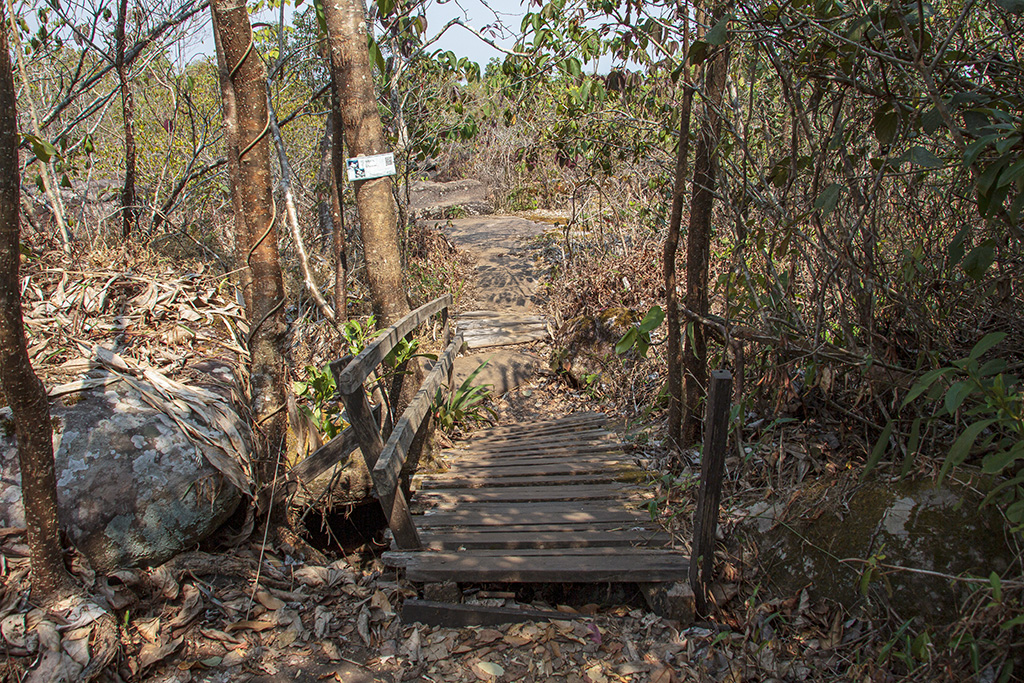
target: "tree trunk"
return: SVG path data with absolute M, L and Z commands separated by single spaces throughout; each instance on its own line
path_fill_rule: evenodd
M 708 275 L 712 216 L 717 172 L 717 149 L 721 124 L 720 110 L 729 63 L 729 48 L 726 44 L 713 58 L 705 73 L 704 115 L 695 153 L 693 184 L 687 242 L 686 277 L 686 308 L 706 318 L 708 311 Z M 698 442 L 701 432 L 701 400 L 706 390 L 708 377 L 706 336 L 703 326 L 694 324 L 692 335 L 687 335 L 683 353 L 686 411 L 681 430 L 681 443 L 688 444 Z
M 246 302 L 249 325 L 250 381 L 253 418 L 260 429 L 263 442 L 254 464 L 254 474 L 258 487 L 269 485 L 278 471 L 279 458 L 287 449 L 287 423 L 284 349 L 287 326 L 284 319 L 284 296 L 282 274 L 279 261 L 275 206 L 270 168 L 269 121 L 266 98 L 266 70 L 258 54 L 252 47 L 252 32 L 246 5 L 236 0 L 214 0 L 211 4 L 220 60 L 229 164 L 236 214 L 236 257 L 248 274 Z
M 342 118 L 345 142 L 350 156 L 381 154 L 387 151 L 375 95 L 368 48 L 364 6 L 361 0 L 329 0 L 324 3 L 332 70 Z M 410 310 L 403 278 L 398 240 L 397 213 L 391 189 L 391 177 L 355 181 L 354 186 L 368 277 L 372 295 L 374 312 L 383 325 L 393 324 Z M 335 170 L 338 175 L 344 167 L 335 161 Z M 336 134 L 335 150 L 339 147 L 341 136 Z
M 32 369 L 27 352 L 20 297 L 19 201 L 20 185 L 16 100 L 7 39 L 7 31 L 2 22 L 4 11 L 0 6 L 0 100 L 0 387 L 13 413 L 21 476 L 21 485 L 33 579 L 33 599 L 37 604 L 71 593 L 73 585 L 64 565 L 60 543 L 55 468 L 48 398 L 44 386 Z
M 668 441 L 678 447 L 682 446 L 681 433 L 683 396 L 681 362 L 681 331 L 678 306 L 676 260 L 688 169 L 689 133 L 694 88 L 685 82 L 682 102 L 673 195 L 673 201 L 664 252 L 664 270 L 666 293 L 667 349 L 668 377 L 667 381 L 669 397 L 668 416 Z
M 138 217 L 135 183 L 136 177 L 136 150 L 134 128 L 134 102 L 132 90 L 129 82 L 125 60 L 125 26 L 128 7 L 127 0 L 119 0 L 115 39 L 116 51 L 115 66 L 120 86 L 124 127 L 125 172 L 121 196 L 122 212 L 122 236 L 127 239 L 136 229 Z
M 339 171 L 345 167 L 344 142 L 343 138 L 344 122 L 341 114 L 340 101 L 334 70 L 327 38 L 323 36 L 321 46 L 323 58 L 327 67 L 331 83 L 330 93 L 331 111 L 325 129 L 325 140 L 330 148 L 324 151 L 324 161 L 328 166 L 323 178 L 329 185 L 330 198 L 329 209 L 330 222 L 332 227 L 332 247 L 335 269 L 334 309 L 338 320 L 343 321 L 347 319 L 347 279 L 346 232 L 342 200 L 344 196 L 344 180 Z

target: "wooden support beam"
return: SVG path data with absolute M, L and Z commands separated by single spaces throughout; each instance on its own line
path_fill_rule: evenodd
M 322 446 L 289 470 L 289 477 L 296 479 L 304 483 L 308 483 L 335 465 L 355 450 L 359 445 L 358 440 L 352 427 L 346 428 L 338 435 Z M 381 406 L 377 405 L 372 408 L 375 422 L 380 422 Z
M 427 625 L 453 628 L 469 626 L 485 626 L 532 621 L 564 620 L 573 619 L 588 619 L 581 615 L 572 615 L 560 612 L 542 611 L 504 607 L 490 607 L 482 605 L 445 603 L 414 599 L 408 599 L 403 603 L 402 616 L 402 624 L 417 622 Z
M 694 540 L 688 578 L 696 598 L 697 610 L 705 615 L 707 611 L 707 587 L 713 577 L 714 552 L 728 435 L 732 374 L 727 370 L 712 371 L 706 406 L 704 441 L 699 492 L 694 522 Z

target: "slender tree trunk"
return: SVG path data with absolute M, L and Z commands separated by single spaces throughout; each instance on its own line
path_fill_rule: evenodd
M 115 39 L 116 51 L 115 66 L 120 86 L 124 127 L 125 173 L 121 196 L 122 212 L 122 236 L 127 239 L 137 228 L 138 213 L 135 184 L 136 176 L 136 151 L 134 127 L 134 99 L 127 73 L 127 66 L 125 62 L 125 27 L 128 4 L 127 0 L 119 0 Z
M 318 148 L 320 162 L 316 179 L 316 210 L 319 226 L 319 239 L 324 243 L 331 239 L 333 232 L 333 216 L 331 196 L 331 190 L 333 182 L 333 115 L 329 112 L 325 119 L 324 128 Z
M 7 30 L 2 21 L 4 9 L 0 7 L 0 100 L 0 388 L 13 412 L 19 459 L 27 541 L 31 554 L 34 600 L 41 602 L 73 592 L 73 584 L 64 566 L 60 542 L 55 469 L 48 398 L 44 386 L 32 369 L 27 352 L 20 296 L 19 202 L 20 186 L 16 100 L 7 39 Z
M 375 95 L 367 41 L 367 31 L 362 0 L 327 0 L 324 4 L 332 69 L 338 94 L 345 140 L 349 156 L 381 154 L 387 151 Z M 373 299 L 374 312 L 383 325 L 391 325 L 410 310 L 403 278 L 398 240 L 397 213 L 391 189 L 392 181 L 389 177 L 354 182 L 355 192 L 368 277 Z M 343 167 L 336 163 L 336 173 L 340 174 Z M 337 136 L 336 150 L 341 136 Z
M 29 78 L 25 64 L 25 54 L 20 39 L 19 28 L 16 23 L 12 0 L 6 0 L 6 6 L 10 16 L 10 26 L 20 75 L 24 89 L 24 96 L 28 103 L 33 132 L 37 137 L 42 138 L 42 132 Z M 54 189 L 47 163 L 39 158 L 38 165 L 45 195 L 50 203 L 53 216 L 61 238 L 64 251 L 70 255 L 72 237 L 65 220 L 64 208 L 59 195 L 59 190 Z
M 681 363 L 681 331 L 678 307 L 676 261 L 688 166 L 690 122 L 694 89 L 689 83 L 685 83 L 682 103 L 673 195 L 673 201 L 664 252 L 664 269 L 666 293 L 667 348 L 669 405 L 668 410 L 668 439 L 677 447 L 681 446 L 681 434 L 683 395 Z
M 332 162 L 330 171 L 331 207 L 333 218 L 332 244 L 335 267 L 335 310 L 339 320 L 343 321 L 347 319 L 347 277 L 348 273 L 346 247 L 347 237 L 343 202 L 344 194 L 344 178 L 341 170 L 345 168 L 344 126 L 338 90 L 329 52 L 325 51 L 332 82 L 331 95 L 332 144 L 331 149 Z
M 715 55 L 705 73 L 704 115 L 695 153 L 693 185 L 687 243 L 686 278 L 686 307 L 702 316 L 708 314 L 708 276 L 713 207 L 717 172 L 717 149 L 721 124 L 720 110 L 729 63 L 729 46 L 725 45 Z M 700 440 L 702 418 L 701 399 L 706 391 L 708 374 L 706 336 L 702 325 L 693 325 L 693 334 L 687 336 L 683 353 L 683 362 L 685 370 L 685 413 L 681 433 L 682 443 L 689 444 Z
M 287 422 L 284 350 L 287 327 L 284 317 L 284 296 L 282 274 L 279 261 L 275 205 L 270 167 L 270 128 L 266 97 L 266 70 L 257 52 L 253 49 L 251 25 L 245 3 L 238 0 L 213 0 L 211 6 L 220 59 L 229 163 L 236 209 L 236 240 L 237 260 L 248 269 L 249 279 L 246 301 L 249 325 L 250 380 L 254 418 L 262 433 L 265 445 L 253 468 L 258 486 L 269 485 L 278 471 L 280 455 L 287 450 Z

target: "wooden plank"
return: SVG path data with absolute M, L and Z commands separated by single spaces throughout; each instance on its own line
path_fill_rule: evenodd
M 426 513 L 417 517 L 417 525 L 421 528 L 437 528 L 442 526 L 463 527 L 497 526 L 510 529 L 523 525 L 538 524 L 587 524 L 601 522 L 615 522 L 623 524 L 643 524 L 650 521 L 650 515 L 645 512 L 629 510 L 624 508 L 602 509 L 573 508 L 569 509 L 563 506 L 547 508 L 531 508 L 525 505 L 500 507 L 495 506 L 490 510 L 464 509 Z
M 526 549 L 604 547 L 658 547 L 669 546 L 672 540 L 669 535 L 661 531 L 623 529 L 611 531 L 610 530 L 581 530 L 534 532 L 488 531 L 464 532 L 425 532 L 421 534 L 421 540 L 425 549 L 437 550 L 480 549 Z
M 414 486 L 419 490 L 428 490 L 432 488 L 488 488 L 508 486 L 517 486 L 537 484 L 537 477 L 506 477 L 498 479 L 493 479 L 486 477 L 468 477 L 457 480 L 450 480 L 414 479 Z M 594 472 L 593 473 L 566 475 L 548 475 L 545 482 L 549 485 L 576 483 L 598 484 L 618 481 L 633 482 L 637 479 L 628 473 L 606 472 Z
M 538 420 L 527 424 L 519 423 L 489 427 L 474 432 L 469 438 L 474 439 L 485 438 L 491 435 L 499 435 L 511 432 L 516 433 L 529 433 L 541 428 L 573 424 L 580 421 L 599 420 L 606 421 L 608 416 L 599 412 L 589 411 L 574 413 L 566 416 L 544 420 Z
M 492 607 L 474 604 L 454 604 L 415 599 L 405 599 L 402 609 L 402 623 L 406 625 L 417 622 L 430 626 L 441 626 L 451 628 L 458 628 L 470 626 L 489 626 L 510 623 L 519 623 L 531 621 L 539 622 L 552 620 L 587 619 L 581 615 L 571 615 L 561 612 L 543 611 L 505 607 Z
M 445 525 L 431 526 L 424 523 L 430 520 L 432 516 L 418 516 L 417 520 L 421 522 L 418 526 L 424 536 L 439 535 L 443 536 L 463 532 L 471 534 L 492 533 L 529 534 L 613 531 L 627 532 L 636 530 L 645 533 L 655 533 L 659 527 L 651 521 L 649 514 L 628 519 L 592 520 L 577 522 L 566 521 L 559 523 L 546 522 L 542 523 L 518 523 L 490 529 L 487 525 L 467 525 L 463 528 L 457 525 Z
M 482 478 L 487 477 L 497 478 L 513 476 L 531 476 L 537 478 L 536 486 L 545 486 L 544 477 L 548 475 L 569 474 L 581 474 L 601 472 L 640 472 L 639 468 L 630 463 L 591 459 L 579 460 L 564 458 L 554 461 L 499 467 L 467 467 L 463 466 L 444 474 L 434 475 L 434 481 L 457 481 L 474 476 Z
M 450 451 L 443 453 L 451 463 L 458 463 L 464 460 L 479 460 L 516 459 L 527 455 L 534 456 L 547 456 L 561 454 L 567 455 L 593 453 L 622 453 L 622 445 L 615 441 L 574 444 L 570 442 L 549 444 L 525 445 L 488 451 L 483 449 L 459 453 Z
M 452 300 L 451 294 L 446 294 L 411 312 L 393 325 L 371 343 L 337 374 L 337 390 L 341 395 L 350 394 L 360 387 L 372 371 L 377 367 L 400 340 L 424 321 L 436 313 L 451 306 Z M 331 363 L 332 371 L 335 363 Z
M 504 454 L 493 456 L 483 453 L 459 454 L 445 452 L 440 456 L 450 469 L 482 467 L 501 467 L 519 464 L 534 464 L 546 462 L 557 462 L 567 460 L 588 460 L 604 462 L 635 462 L 633 456 L 625 453 L 619 448 L 574 448 L 542 449 L 522 452 L 518 454 Z
M 527 320 L 520 317 L 512 316 L 505 317 L 483 318 L 466 319 L 459 317 L 456 323 L 459 329 L 466 331 L 487 330 L 495 330 L 515 328 L 521 329 L 546 328 L 548 323 L 545 319 L 533 320 Z
M 503 487 L 494 490 L 434 489 L 418 492 L 417 501 L 421 503 L 432 502 L 466 503 L 483 502 L 504 502 L 502 503 L 541 501 L 581 501 L 597 499 L 624 499 L 639 492 L 644 493 L 643 489 L 625 484 L 614 484 L 610 485 L 582 485 Z
M 420 552 L 406 562 L 406 578 L 412 581 L 438 581 L 455 580 L 465 582 L 568 583 L 651 582 L 684 580 L 688 572 L 688 560 L 679 554 L 664 552 L 641 557 L 639 549 L 624 553 L 619 549 L 612 549 L 615 554 L 567 554 L 565 549 L 549 555 L 521 554 L 526 551 L 504 551 L 509 554 L 499 555 L 475 552 L 451 553 Z M 393 553 L 384 553 L 383 561 L 390 565 L 394 559 Z
M 471 331 L 466 331 L 465 342 L 467 348 L 472 349 L 512 345 L 547 339 L 549 335 L 546 329 L 537 331 L 507 332 L 499 330 L 478 333 Z
M 457 321 L 480 319 L 484 320 L 488 319 L 512 317 L 525 321 L 546 323 L 548 318 L 538 315 L 523 315 L 515 316 L 506 312 L 477 310 L 477 311 L 460 312 L 456 316 Z
M 358 440 L 351 426 L 322 446 L 289 470 L 289 476 L 305 483 L 309 483 L 328 470 L 359 447 Z M 372 408 L 375 421 L 380 422 L 381 406 L 377 405 Z

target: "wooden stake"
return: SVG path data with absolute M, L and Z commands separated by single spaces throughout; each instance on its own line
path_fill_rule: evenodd
M 689 581 L 695 595 L 697 610 L 703 614 L 707 613 L 707 586 L 713 576 L 715 541 L 724 472 L 724 462 L 727 444 L 732 378 L 729 370 L 717 370 L 712 372 L 706 406 L 704 442 L 700 485 L 694 523 L 694 540 L 689 572 Z

